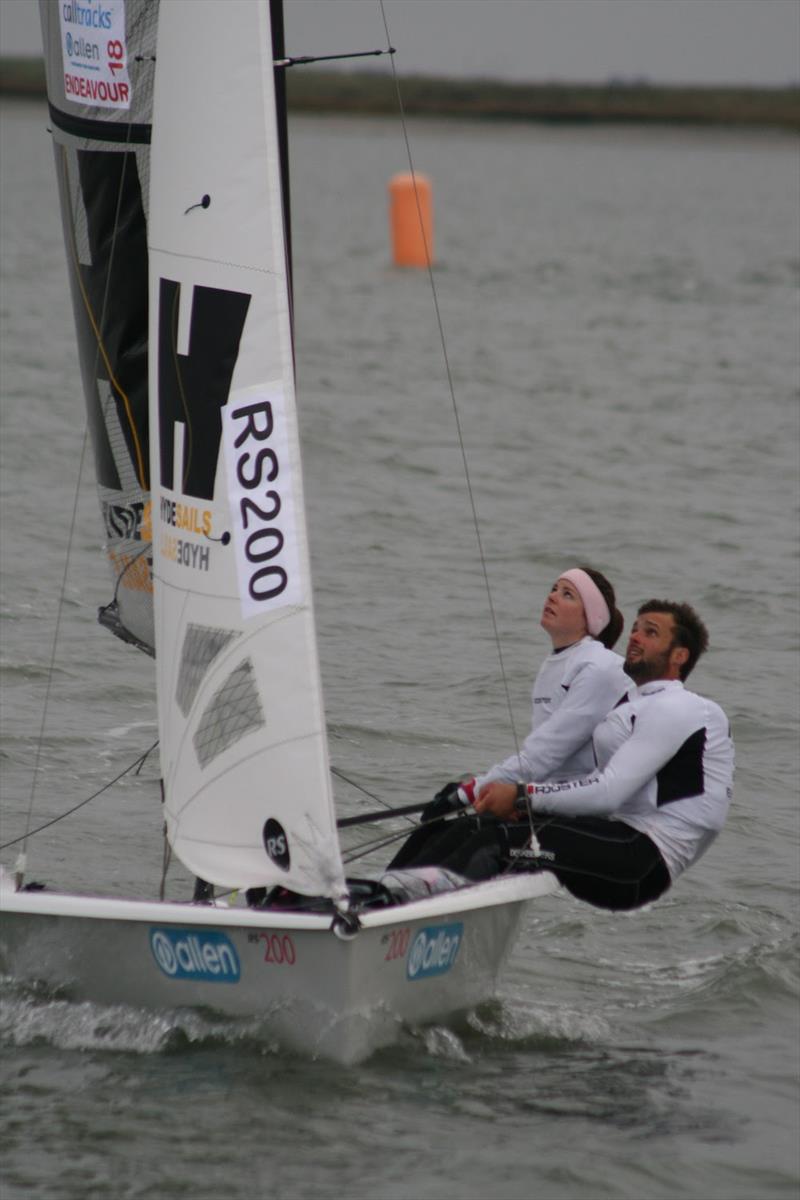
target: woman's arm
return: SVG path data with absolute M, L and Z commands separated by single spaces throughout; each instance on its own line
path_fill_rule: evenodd
M 574 677 L 559 707 L 540 725 L 529 733 L 517 754 L 513 754 L 478 779 L 479 789 L 492 781 L 545 780 L 557 774 L 562 765 L 590 739 L 595 728 L 613 708 L 620 698 L 624 685 L 617 670 L 588 663 Z

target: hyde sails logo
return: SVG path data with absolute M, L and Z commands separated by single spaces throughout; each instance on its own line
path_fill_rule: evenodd
M 238 983 L 240 976 L 240 963 L 235 947 L 226 934 L 219 931 L 165 928 L 152 928 L 149 935 L 151 952 L 160 970 L 170 978 L 205 982 Z
M 446 973 L 451 969 L 455 962 L 459 951 L 463 935 L 463 922 L 425 927 L 416 934 L 409 950 L 407 961 L 407 979 L 413 981 Z

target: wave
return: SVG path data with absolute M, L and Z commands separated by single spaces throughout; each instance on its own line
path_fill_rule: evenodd
M 262 1036 L 258 1019 L 238 1020 L 218 1016 L 211 1011 L 182 1009 L 158 1012 L 122 1005 L 103 1005 L 90 1002 L 75 1002 L 38 987 L 23 986 L 7 977 L 0 981 L 0 1044 L 10 1048 L 47 1045 L 59 1050 L 103 1052 L 119 1054 L 156 1055 L 181 1052 L 189 1048 L 220 1046 L 230 1047 L 257 1046 L 265 1053 L 278 1051 L 277 1043 Z

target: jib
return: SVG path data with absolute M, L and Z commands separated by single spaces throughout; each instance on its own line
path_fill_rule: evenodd
M 253 497 L 245 496 L 240 501 L 242 527 L 245 533 L 244 554 L 252 569 L 248 581 L 248 592 L 254 601 L 268 600 L 280 595 L 288 585 L 287 571 L 276 560 L 284 547 L 284 536 L 276 521 L 283 505 L 278 487 L 268 487 L 278 480 L 281 467 L 275 447 L 267 445 L 274 432 L 274 418 L 271 401 L 265 400 L 238 408 L 231 413 L 232 420 L 246 420 L 246 425 L 237 436 L 234 445 L 237 454 L 236 472 L 239 483 L 245 489 L 258 494 Z

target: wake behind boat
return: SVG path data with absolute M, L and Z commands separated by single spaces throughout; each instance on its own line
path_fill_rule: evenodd
M 221 23 L 217 4 L 105 0 L 110 28 L 76 37 L 76 8 L 42 1 L 50 110 L 79 347 L 114 594 L 100 620 L 121 638 L 155 656 L 164 813 L 170 846 L 187 868 L 211 888 L 265 891 L 267 907 L 112 899 L 23 890 L 2 876 L 4 968 L 18 979 L 43 982 L 77 999 L 171 1008 L 199 1005 L 263 1020 L 265 1030 L 289 1047 L 351 1062 L 394 1038 L 401 1023 L 438 1020 L 473 1006 L 493 992 L 527 902 L 557 888 L 549 873 L 515 875 L 402 903 L 380 885 L 355 885 L 345 876 L 334 805 L 314 620 L 294 383 L 285 121 L 279 63 L 284 61 L 281 5 L 263 0 L 229 0 Z M 292 908 L 270 905 L 272 896 L 305 896 Z

